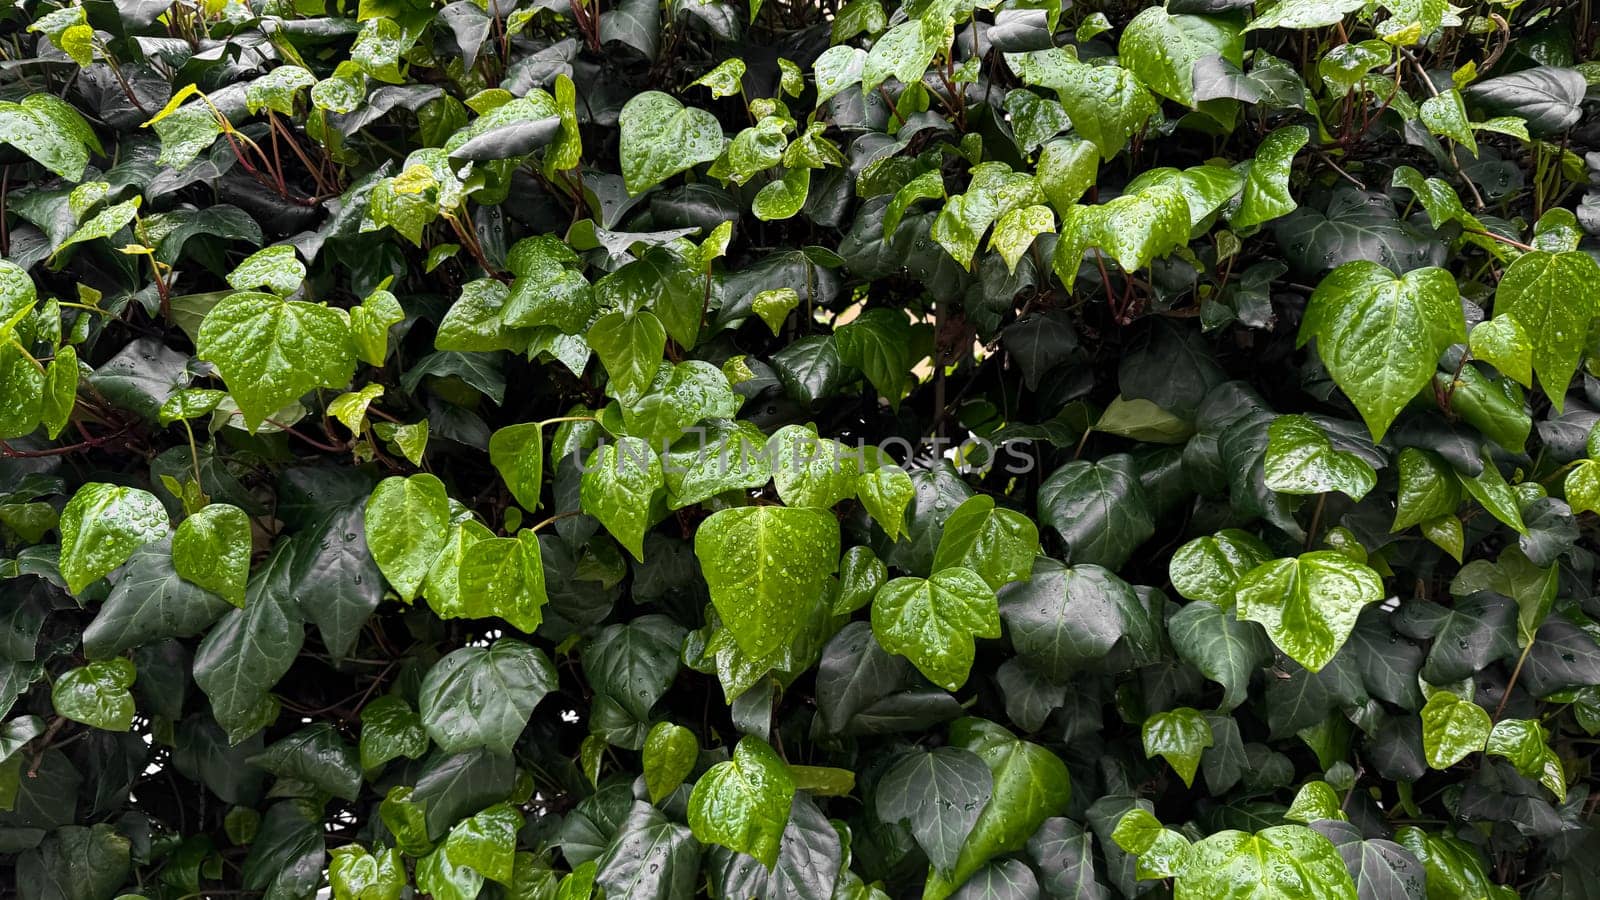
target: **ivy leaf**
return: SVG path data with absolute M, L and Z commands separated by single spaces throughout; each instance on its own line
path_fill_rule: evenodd
M 1401 409 L 1432 377 L 1439 355 L 1452 344 L 1467 340 L 1464 320 L 1453 277 L 1439 268 L 1415 269 L 1398 278 L 1375 262 L 1357 261 L 1344 264 L 1322 280 L 1313 293 L 1297 339 L 1302 345 L 1315 336 L 1320 356 L 1335 381 L 1357 407 L 1375 439 L 1381 439 Z
M 1185 707 L 1152 715 L 1142 724 L 1142 739 L 1146 758 L 1159 755 L 1168 762 L 1183 780 L 1186 786 L 1191 786 L 1205 748 L 1212 746 L 1213 740 L 1211 729 L 1204 716 L 1194 709 Z
M 247 291 L 263 287 L 281 297 L 287 297 L 299 289 L 306 276 L 306 269 L 297 257 L 295 247 L 286 243 L 262 249 L 252 254 L 240 263 L 227 277 L 229 285 L 240 291 Z
M 713 765 L 697 782 L 689 799 L 688 820 L 695 837 L 702 842 L 718 844 L 754 857 L 770 870 L 777 863 L 782 836 L 788 822 L 796 788 L 785 763 L 763 740 L 747 736 L 738 741 L 731 759 Z
M 821 598 L 829 576 L 837 570 L 840 553 L 839 523 L 831 512 L 819 509 L 760 506 L 720 510 L 700 524 L 695 536 L 695 551 L 718 613 L 742 649 L 754 657 L 766 657 L 793 639 L 806 624 L 801 617 L 810 607 L 809 599 Z
M 539 506 L 543 474 L 543 443 L 542 426 L 538 423 L 526 423 L 497 429 L 490 437 L 488 446 L 490 462 L 500 473 L 513 498 L 526 510 L 536 510 Z
M 134 551 L 93 620 L 84 630 L 82 639 L 85 656 L 91 659 L 105 659 L 145 644 L 153 644 L 168 638 L 191 637 L 212 625 L 229 607 L 224 600 L 178 576 L 165 541 L 142 545 Z
M 955 866 L 962 846 L 977 820 L 993 787 L 993 777 L 982 759 L 970 751 L 955 747 L 942 747 L 929 751 L 913 751 L 895 763 L 878 782 L 874 794 L 877 816 L 884 822 L 906 824 L 934 867 L 944 872 L 950 872 Z
M 398 849 L 378 847 L 376 853 L 369 853 L 367 849 L 357 844 L 348 844 L 331 850 L 328 873 L 330 886 L 336 900 L 398 900 L 408 882 L 405 864 Z
M 982 719 L 960 719 L 951 729 L 951 745 L 975 752 L 990 770 L 994 786 L 992 795 L 981 811 L 948 877 L 936 870 L 931 873 L 924 893 L 934 897 L 948 897 L 991 858 L 1022 849 L 1046 819 L 1063 813 L 1070 799 L 1071 787 L 1066 765 L 1052 752 L 1036 744 L 1018 739 L 1005 729 Z
M 1248 32 L 1261 29 L 1280 28 L 1304 30 L 1331 26 L 1340 22 L 1350 13 L 1362 7 L 1363 3 L 1356 0 L 1282 0 L 1260 15 L 1256 16 L 1243 31 Z
M 722 153 L 726 140 L 720 124 L 712 113 L 685 106 L 669 95 L 658 91 L 646 91 L 635 95 L 624 105 L 619 118 L 621 167 L 628 193 L 636 195 L 697 164 L 713 161 Z
M 59 568 L 69 591 L 76 594 L 121 565 L 140 546 L 166 537 L 171 527 L 165 509 L 154 495 L 139 489 L 92 481 L 81 487 L 63 509 L 60 519 L 61 547 Z
M 1269 439 L 1264 458 L 1265 485 L 1274 491 L 1295 494 L 1317 494 L 1339 491 L 1359 502 L 1376 484 L 1376 474 L 1372 466 L 1356 454 L 1334 449 L 1326 433 L 1316 422 L 1301 414 L 1274 418 L 1268 430 Z
M 839 442 L 818 437 L 815 428 L 789 424 L 773 433 L 766 446 L 766 454 L 773 464 L 773 479 L 779 496 L 787 506 L 827 508 L 855 494 L 859 466 L 855 455 Z
M 1334 657 L 1353 629 L 1361 607 L 1384 597 L 1382 581 L 1372 569 L 1335 551 L 1314 551 L 1293 559 L 1279 559 L 1254 568 L 1241 579 L 1235 588 L 1239 618 L 1260 623 L 1280 650 L 1310 671 L 1318 672 Z
M 515 537 L 489 537 L 473 542 L 462 550 L 458 576 L 458 603 L 452 610 L 455 615 L 478 618 L 496 616 L 504 619 L 521 632 L 533 633 L 543 620 L 542 610 L 548 600 L 542 556 L 537 536 L 532 531 L 524 530 Z
M 856 495 L 873 520 L 881 527 L 891 540 L 897 540 L 905 528 L 905 513 L 916 493 L 915 485 L 909 474 L 900 467 L 869 453 L 863 461 L 862 468 L 856 479 Z
M 939 15 L 930 15 L 920 18 L 913 18 L 892 28 L 874 42 L 863 63 L 862 76 L 863 91 L 875 92 L 888 78 L 893 77 L 905 85 L 918 83 L 938 52 L 949 45 L 947 19 Z
M 90 149 L 100 153 L 101 147 L 92 130 L 76 109 L 53 94 L 42 93 L 25 96 L 21 102 L 0 101 L 0 140 L 11 145 L 49 170 L 71 182 L 81 181 L 90 158 Z
M 840 359 L 844 364 L 860 370 L 881 394 L 896 408 L 905 393 L 905 383 L 911 368 L 911 327 L 903 312 L 897 309 L 877 308 L 863 313 L 850 323 L 841 326 L 833 333 Z
M 1068 559 L 1075 564 L 1090 563 L 1115 569 L 1121 566 L 1143 542 L 1155 532 L 1154 519 L 1131 457 L 1125 454 L 1114 454 L 1095 461 L 1079 460 L 1067 463 L 1053 473 L 1041 484 L 1037 494 L 1039 519 L 1057 531 L 1068 547 Z
M 813 71 L 817 94 L 816 104 L 820 107 L 845 89 L 860 83 L 867 58 L 867 51 L 843 44 L 838 44 L 829 48 L 819 55 L 813 64 Z
M 1304 825 L 1281 825 L 1264 829 L 1252 835 L 1232 829 L 1218 832 L 1193 845 L 1186 868 L 1177 876 L 1175 900 L 1201 900 L 1229 896 L 1283 896 L 1320 900 L 1357 900 L 1356 888 L 1336 847 L 1326 838 Z
M 1238 66 L 1242 61 L 1243 41 L 1238 28 L 1222 18 L 1190 15 L 1171 15 L 1161 7 L 1151 7 L 1144 10 L 1125 26 L 1118 47 L 1119 58 L 1144 84 L 1157 93 L 1190 107 L 1196 107 L 1192 74 L 1195 64 L 1208 56 L 1219 55 Z
M 57 253 L 68 246 L 93 240 L 110 238 L 133 221 L 142 202 L 142 196 L 136 196 L 131 199 L 104 209 L 83 223 L 64 241 L 56 249 Z
M 1225 529 L 1213 535 L 1196 538 L 1176 550 L 1169 563 L 1169 577 L 1175 590 L 1186 599 L 1205 601 L 1224 611 L 1233 609 L 1235 587 L 1245 574 L 1273 558 L 1270 549 L 1258 537 L 1237 529 Z
M 249 762 L 281 778 L 298 780 L 327 793 L 352 801 L 359 796 L 362 778 L 356 755 L 329 723 L 319 723 L 302 729 L 273 743 L 260 753 L 251 757 Z
M 1271 662 L 1271 644 L 1256 623 L 1236 619 L 1206 600 L 1197 600 L 1184 606 L 1167 623 L 1169 637 L 1179 658 L 1192 665 L 1209 679 L 1224 687 L 1221 709 L 1232 710 L 1246 699 L 1252 673 Z
M 586 339 L 603 364 L 610 379 L 610 388 L 619 399 L 632 402 L 651 384 L 662 358 L 666 342 L 666 332 L 660 320 L 652 312 L 644 311 L 629 315 L 619 312 L 608 313 L 595 322 L 586 334 Z
M 1419 120 L 1433 134 L 1449 138 L 1459 143 L 1475 156 L 1479 152 L 1468 117 L 1464 101 L 1460 91 L 1451 88 L 1423 101 L 1420 107 Z
M 1290 170 L 1296 154 L 1309 140 L 1309 130 L 1302 126 L 1286 126 L 1270 133 L 1262 141 L 1249 165 L 1238 208 L 1229 217 L 1230 224 L 1237 229 L 1251 228 L 1294 211 L 1298 205 L 1289 190 Z
M 685 781 L 697 762 L 699 751 L 698 741 L 689 729 L 663 720 L 652 727 L 645 741 L 642 753 L 643 771 L 651 802 L 659 804 L 668 797 Z
M 1558 414 L 1563 409 L 1566 391 L 1577 368 L 1591 320 L 1600 315 L 1600 264 L 1581 250 L 1557 253 L 1540 250 L 1525 253 L 1508 267 L 1497 288 L 1494 309 L 1497 317 L 1506 315 L 1522 327 L 1532 346 L 1532 368 Z
M 974 659 L 974 636 L 996 638 L 1000 636 L 1000 621 L 993 589 L 976 573 L 968 568 L 943 568 L 927 579 L 909 577 L 893 579 L 879 589 L 872 605 L 872 630 L 885 650 L 907 657 L 932 682 L 954 691 L 966 681 Z
M 251 553 L 250 520 L 243 510 L 229 504 L 217 503 L 205 507 L 182 521 L 172 537 L 172 565 L 180 577 L 220 596 L 237 607 L 243 607 Z
M 371 772 L 398 758 L 419 759 L 428 751 L 429 739 L 418 715 L 404 698 L 392 694 L 373 699 L 360 709 L 361 728 L 358 747 L 361 770 Z
M 1055 91 L 1075 130 L 1098 148 L 1102 159 L 1109 160 L 1123 149 L 1130 139 L 1160 107 L 1145 84 L 1135 73 L 1116 65 L 1091 65 L 1080 62 L 1059 50 L 1008 56 L 1008 62 L 1025 83 L 1046 87 Z M 1057 211 L 1065 215 L 1066 210 L 1057 204 Z
M 688 827 L 671 820 L 648 804 L 636 802 L 610 846 L 599 859 L 598 884 L 610 896 L 668 899 L 693 894 L 700 871 L 701 848 Z
M 663 467 L 666 478 L 669 507 L 679 509 L 701 503 L 725 492 L 759 488 L 769 481 L 772 473 L 765 449 L 767 438 L 761 430 L 749 422 L 718 420 L 684 435 L 664 456 Z
M 449 536 L 447 528 L 450 518 L 449 500 L 443 484 L 436 476 L 424 473 L 407 477 L 390 477 L 379 483 L 367 501 L 365 509 L 365 530 L 368 547 L 380 570 L 404 602 L 410 603 L 416 596 L 435 561 L 443 551 Z
M 254 429 L 280 409 L 317 387 L 344 388 L 354 374 L 355 348 L 345 316 L 321 304 L 287 300 L 270 294 L 242 291 L 228 295 L 207 313 L 200 329 L 197 344 L 199 357 L 217 365 L 249 428 Z
M 580 496 L 583 510 L 600 521 L 606 528 L 636 559 L 644 560 L 644 535 L 650 526 L 653 497 L 665 488 L 665 478 L 661 462 L 648 443 L 637 438 L 626 437 L 598 449 L 589 459 L 581 476 Z
M 1107 569 L 1090 564 L 1067 567 L 1054 560 L 1042 558 L 1036 562 L 1029 580 L 1008 585 L 1000 594 L 1001 614 L 1018 656 L 1036 671 L 1057 683 L 1068 683 L 1082 670 L 1100 664 L 1120 643 L 1136 662 L 1154 662 L 1160 647 L 1158 624 L 1143 605 L 1133 587 Z
M 1408 447 L 1401 450 L 1397 463 L 1399 479 L 1395 519 L 1391 531 L 1398 531 L 1444 516 L 1454 514 L 1460 504 L 1462 496 L 1461 483 L 1449 465 L 1434 452 Z
M 281 544 L 251 579 L 243 609 L 231 610 L 214 625 L 197 648 L 193 668 L 195 682 L 210 699 L 213 716 L 235 744 L 261 730 L 277 713 L 277 702 L 267 693 L 293 664 L 304 642 L 304 623 L 288 585 L 294 560 L 293 544 Z
M 1487 739 L 1486 753 L 1508 759 L 1522 775 L 1541 781 L 1558 799 L 1564 800 L 1567 794 L 1566 779 L 1563 764 L 1559 756 L 1548 744 L 1548 733 L 1543 725 L 1533 720 L 1507 718 L 1495 723 Z
M 1469 331 L 1469 344 L 1472 356 L 1490 363 L 1501 373 L 1527 387 L 1533 387 L 1533 344 L 1517 319 L 1509 315 L 1499 315 L 1478 324 Z
M 104 730 L 123 732 L 130 730 L 135 712 L 134 700 L 129 690 L 136 678 L 135 666 L 129 659 L 119 658 L 92 662 L 64 673 L 52 686 L 51 699 L 56 713 L 66 718 Z
M 1311 824 L 1314 829 L 1330 839 L 1337 847 L 1355 881 L 1359 898 L 1392 898 L 1396 900 L 1425 900 L 1425 873 L 1422 865 L 1409 851 L 1392 841 L 1377 839 L 1363 841 L 1361 830 L 1346 822 L 1325 819 Z
M 486 647 L 464 647 L 450 653 L 428 670 L 418 691 L 420 720 L 435 744 L 451 754 L 483 746 L 501 754 L 509 754 L 539 701 L 556 686 L 556 672 L 544 653 L 517 640 L 503 638 Z
M 1028 579 L 1039 551 L 1038 531 L 1033 522 L 1025 516 L 1012 510 L 995 508 L 993 499 L 986 495 L 977 495 L 963 502 L 946 520 L 934 558 L 933 570 L 937 572 L 952 567 L 961 567 L 974 571 L 995 591 L 1009 582 Z
M 1190 846 L 1189 840 L 1176 831 L 1163 827 L 1153 814 L 1142 808 L 1136 807 L 1122 816 L 1112 833 L 1112 841 L 1129 853 L 1139 856 L 1136 873 L 1140 878 L 1168 878 L 1180 872 L 1186 862 Z
M 1181 189 L 1173 184 L 1154 183 L 1101 204 L 1072 206 L 1064 216 L 1052 265 L 1064 284 L 1073 285 L 1084 252 L 1092 248 L 1105 251 L 1124 271 L 1131 272 L 1149 265 L 1156 258 L 1166 255 L 1188 241 L 1191 219 L 1188 202 Z
M 1472 753 L 1484 750 L 1492 729 L 1490 715 L 1475 703 L 1446 690 L 1433 693 L 1421 711 L 1423 745 L 1429 766 L 1435 769 L 1448 769 Z

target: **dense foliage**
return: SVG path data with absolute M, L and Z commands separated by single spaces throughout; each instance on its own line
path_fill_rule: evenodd
M 1600 72 L 1589 0 L 1170 0 L 1166 7 L 1036 0 L 255 0 L 17 0 L 0 16 L 0 885 L 24 898 L 619 898 L 1256 898 L 1484 900 L 1600 897 L 1593 746 L 1600 742 L 1600 428 Z

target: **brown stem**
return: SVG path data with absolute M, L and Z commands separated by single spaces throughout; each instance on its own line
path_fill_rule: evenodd
M 1531 639 L 1520 655 L 1502 695 L 1502 699 L 1497 706 L 1493 718 L 1498 722 L 1509 700 L 1513 689 L 1517 682 L 1526 661 L 1536 641 Z
M 0 456 L 7 458 L 44 458 L 60 456 L 94 448 L 113 441 L 127 432 L 130 426 L 124 425 L 114 431 L 70 445 L 40 450 L 22 450 L 11 447 L 7 442 L 0 440 Z

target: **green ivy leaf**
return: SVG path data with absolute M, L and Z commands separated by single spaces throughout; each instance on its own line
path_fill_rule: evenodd
M 1079 263 L 1087 250 L 1103 251 L 1125 271 L 1131 272 L 1149 265 L 1156 258 L 1166 255 L 1189 240 L 1191 218 L 1187 199 L 1177 185 L 1151 184 L 1134 193 L 1125 194 L 1101 204 L 1072 206 L 1064 218 L 1052 265 L 1064 284 L 1072 285 L 1076 280 Z
M 627 190 L 631 194 L 638 194 L 695 165 L 715 160 L 722 153 L 727 141 L 715 116 L 703 110 L 684 106 L 669 95 L 655 90 L 634 95 L 624 106 L 619 117 L 621 166 Z
M 140 489 L 91 481 L 81 487 L 63 509 L 60 519 L 61 547 L 59 567 L 69 591 L 77 594 L 121 565 L 139 546 L 165 538 L 172 528 L 165 509 L 154 495 Z
M 136 678 L 135 666 L 129 659 L 119 658 L 92 662 L 64 673 L 52 686 L 51 697 L 57 715 L 104 730 L 123 732 L 130 730 L 135 712 L 134 700 L 129 690 Z
M 1141 730 L 1145 756 L 1149 758 L 1159 755 L 1170 764 L 1187 786 L 1192 786 L 1204 749 L 1214 744 L 1211 729 L 1203 714 L 1191 708 L 1186 707 L 1151 715 L 1144 722 Z
M 398 900 L 407 884 L 406 869 L 399 850 L 378 848 L 376 853 L 369 853 L 367 849 L 357 844 L 349 844 L 330 851 L 329 880 L 335 900 Z
M 1491 364 L 1504 375 L 1527 387 L 1533 387 L 1533 344 L 1517 319 L 1507 315 L 1500 315 L 1472 327 L 1469 333 L 1469 344 L 1472 355 Z
M 814 427 L 787 425 L 772 434 L 766 445 L 766 454 L 772 463 L 774 483 L 780 498 L 786 506 L 828 508 L 855 494 L 859 467 L 857 455 L 835 440 L 819 438 Z
M 1239 580 L 1235 590 L 1239 618 L 1260 623 L 1280 650 L 1313 673 L 1321 670 L 1334 656 L 1349 637 L 1361 608 L 1384 597 L 1382 581 L 1372 569 L 1335 551 L 1314 551 L 1297 557 L 1271 561 L 1252 570 Z
M 777 863 L 782 838 L 796 789 L 785 762 L 763 741 L 747 735 L 738 742 L 731 759 L 712 766 L 696 783 L 689 800 L 688 821 L 695 837 L 702 842 L 718 844 L 753 857 L 770 869 Z
M 1219 831 L 1194 845 L 1187 864 L 1176 880 L 1175 900 L 1202 900 L 1231 896 L 1279 896 L 1321 900 L 1356 900 L 1358 895 L 1352 879 L 1337 848 L 1326 838 L 1304 825 L 1281 825 L 1264 829 L 1252 835 L 1234 830 Z
M 1591 320 L 1600 315 L 1600 265 L 1582 251 L 1555 253 L 1539 250 L 1523 254 L 1506 269 L 1497 289 L 1494 309 L 1497 317 L 1508 316 L 1521 326 L 1532 345 L 1532 367 L 1557 413 L 1563 409 L 1565 395 L 1580 360 Z
M 1338 491 L 1358 502 L 1376 485 L 1376 473 L 1370 464 L 1356 454 L 1334 449 L 1326 433 L 1316 422 L 1305 416 L 1291 415 L 1274 418 L 1268 430 L 1268 442 L 1264 459 L 1265 485 L 1273 491 L 1294 494 L 1319 494 Z
M 367 501 L 365 509 L 365 528 L 367 544 L 377 566 L 403 601 L 409 603 L 414 600 L 435 561 L 444 550 L 449 536 L 447 526 L 451 518 L 448 495 L 442 482 L 435 476 L 426 473 L 405 477 L 390 477 L 379 483 Z
M 1118 45 L 1119 58 L 1145 85 L 1155 92 L 1190 107 L 1196 107 L 1192 72 L 1196 63 L 1207 56 L 1218 55 L 1238 66 L 1242 63 L 1243 42 L 1239 29 L 1224 18 L 1193 15 L 1173 15 L 1159 7 L 1149 7 L 1140 12 L 1124 29 Z
M 1461 144 L 1476 157 L 1479 150 L 1468 118 L 1464 100 L 1460 92 L 1451 88 L 1423 101 L 1420 107 L 1420 122 L 1434 134 L 1449 138 Z
M 1423 747 L 1429 766 L 1435 769 L 1448 769 L 1472 753 L 1484 750 L 1492 729 L 1491 719 L 1486 711 L 1470 700 L 1464 699 L 1448 691 L 1438 691 L 1433 694 L 1421 711 Z
M 259 250 L 242 261 L 228 276 L 228 283 L 238 291 L 247 291 L 264 287 L 281 297 L 287 297 L 299 289 L 306 276 L 306 269 L 297 257 L 295 248 L 291 245 L 281 244 Z
M 660 459 L 647 442 L 637 438 L 625 437 L 598 449 L 589 459 L 582 473 L 580 494 L 582 508 L 601 522 L 612 535 L 639 560 L 644 559 L 644 536 L 650 525 L 653 497 L 665 488 L 665 477 Z
M 608 313 L 595 322 L 586 335 L 586 339 L 603 364 L 610 379 L 610 388 L 619 399 L 629 402 L 636 400 L 651 383 L 661 361 L 666 342 L 666 331 L 660 319 L 653 313 L 646 311 L 630 315 L 620 312 Z
M 237 607 L 243 607 L 252 547 L 250 521 L 244 510 L 228 504 L 216 503 L 207 506 L 181 522 L 173 536 L 171 553 L 174 568 L 180 577 L 222 597 Z
M 249 428 L 254 429 L 280 409 L 317 387 L 344 388 L 354 374 L 355 350 L 346 316 L 321 304 L 287 300 L 270 294 L 242 291 L 227 296 L 207 313 L 201 326 L 197 344 L 199 357 L 216 364 Z
M 1399 481 L 1395 519 L 1391 531 L 1399 531 L 1424 522 L 1455 513 L 1462 499 L 1461 483 L 1455 473 L 1443 459 L 1433 452 L 1409 447 L 1401 450 L 1397 462 Z
M 699 744 L 692 731 L 679 725 L 663 721 L 652 727 L 645 741 L 642 753 L 643 771 L 651 802 L 659 804 L 673 793 L 688 777 L 698 760 Z
M 993 499 L 986 495 L 977 495 L 963 502 L 947 519 L 934 556 L 933 570 L 937 572 L 952 567 L 962 567 L 977 573 L 994 591 L 1010 582 L 1028 579 L 1040 548 L 1037 528 L 1029 518 L 1012 510 L 996 508 Z
M 1197 538 L 1177 548 L 1169 563 L 1169 577 L 1175 590 L 1186 599 L 1206 601 L 1223 610 L 1233 609 L 1235 587 L 1245 574 L 1272 558 L 1271 550 L 1258 537 L 1237 529 L 1225 529 L 1213 535 Z
M 0 101 L 0 140 L 11 145 L 49 170 L 71 182 L 81 181 L 90 158 L 90 151 L 102 152 L 100 144 L 93 131 L 77 110 L 56 96 L 47 94 L 30 94 L 19 102 Z
M 537 536 L 524 529 L 515 537 L 489 537 L 478 540 L 463 549 L 460 560 L 458 578 L 458 604 L 451 610 L 455 615 L 476 618 L 499 616 L 522 632 L 533 633 L 543 620 L 543 608 L 548 600 L 542 556 Z
M 866 511 L 891 540 L 896 540 L 905 530 L 905 513 L 915 495 L 915 485 L 910 476 L 904 469 L 873 453 L 869 450 L 862 462 L 862 468 L 856 479 L 856 494 Z
M 435 744 L 452 754 L 482 746 L 503 754 L 510 754 L 538 702 L 556 686 L 556 672 L 544 653 L 517 640 L 503 638 L 486 647 L 464 647 L 450 653 L 428 670 L 419 689 L 419 714 L 423 726 Z
M 1270 133 L 1261 142 L 1248 168 L 1239 206 L 1229 217 L 1230 224 L 1237 229 L 1248 229 L 1294 211 L 1299 205 L 1289 191 L 1289 178 L 1292 164 L 1297 153 L 1309 141 L 1310 131 L 1303 126 L 1286 126 Z
M 943 568 L 928 578 L 905 577 L 892 580 L 879 589 L 872 605 L 873 631 L 884 650 L 907 657 L 931 681 L 953 691 L 966 682 L 975 654 L 973 637 L 1000 637 L 1000 622 L 993 588 L 969 568 Z
M 768 656 L 795 637 L 806 624 L 801 617 L 826 590 L 828 577 L 837 570 L 840 553 L 839 521 L 826 509 L 759 506 L 720 510 L 700 524 L 695 536 L 695 552 L 719 615 L 742 649 L 756 658 Z
M 490 437 L 488 448 L 491 464 L 497 469 L 516 502 L 527 510 L 538 510 L 543 478 L 543 441 L 542 426 L 538 423 L 527 423 L 499 428 Z
M 864 312 L 854 320 L 837 328 L 834 334 L 840 360 L 846 365 L 861 371 L 883 397 L 896 407 L 905 394 L 905 382 L 911 370 L 911 325 L 900 309 L 876 308 Z
M 1298 344 L 1317 338 L 1319 354 L 1334 380 L 1357 407 L 1375 439 L 1381 439 L 1404 405 L 1431 380 L 1439 355 L 1453 343 L 1466 341 L 1466 329 L 1454 280 L 1446 271 L 1436 268 L 1415 269 L 1398 278 L 1376 262 L 1358 261 L 1344 264 L 1328 275 L 1315 289 L 1299 332 Z
M 393 759 L 399 758 L 418 759 L 426 753 L 429 746 L 428 735 L 418 715 L 404 698 L 393 694 L 375 698 L 360 709 L 359 761 L 361 769 L 370 772 L 380 768 Z

